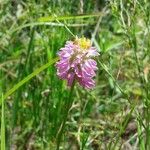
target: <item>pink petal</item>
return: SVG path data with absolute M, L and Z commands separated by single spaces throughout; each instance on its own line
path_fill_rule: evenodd
M 75 73 L 72 72 L 68 74 L 67 81 L 68 81 L 67 84 L 68 86 L 72 86 L 73 80 L 74 82 Z
M 78 66 L 76 67 L 75 68 L 75 73 L 77 76 L 77 77 L 81 78 L 82 77 L 82 73 L 81 68 L 80 70 Z

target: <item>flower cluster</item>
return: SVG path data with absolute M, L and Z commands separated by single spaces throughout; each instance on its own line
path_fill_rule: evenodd
M 95 60 L 93 59 L 94 57 L 99 55 L 99 54 L 94 46 L 93 48 L 91 41 L 90 40 L 85 38 L 86 37 L 79 38 L 75 37 L 77 38 L 73 41 L 67 41 L 65 47 L 60 49 L 60 50 L 58 53 L 58 55 L 60 59 L 56 64 L 57 71 L 57 75 L 62 79 L 63 79 L 67 80 L 68 86 L 72 86 L 74 80 L 78 81 L 80 85 L 86 88 L 90 89 L 94 87 L 95 86 L 95 82 L 92 78 L 96 75 L 95 72 L 98 68 L 97 69 L 97 64 Z

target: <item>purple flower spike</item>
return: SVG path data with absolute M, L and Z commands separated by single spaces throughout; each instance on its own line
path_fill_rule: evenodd
M 99 55 L 99 54 L 95 47 L 92 47 L 92 44 L 90 40 L 85 38 L 86 37 L 80 38 L 75 37 L 77 38 L 73 41 L 67 41 L 65 47 L 60 49 L 60 50 L 58 53 L 58 55 L 60 59 L 56 64 L 57 70 L 57 75 L 62 79 L 63 79 L 67 80 L 68 86 L 72 86 L 74 80 L 78 81 L 80 85 L 86 88 L 90 89 L 94 87 L 95 86 L 95 82 L 93 79 L 94 76 L 96 76 L 95 72 L 98 68 L 97 69 L 97 64 L 95 60 L 93 59 L 94 57 Z

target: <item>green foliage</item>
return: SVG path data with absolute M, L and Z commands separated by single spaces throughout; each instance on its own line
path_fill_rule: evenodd
M 83 149 L 87 150 L 98 149 L 150 149 L 150 131 L 149 127 L 150 121 L 150 86 L 149 82 L 150 78 L 150 9 L 150 2 L 147 0 L 138 0 L 134 1 L 128 0 L 113 0 L 109 1 L 105 0 L 81 0 L 77 1 L 59 0 L 40 0 L 34 1 L 12 0 L 2 0 L 0 3 L 0 84 L 1 140 L 1 149 L 12 149 L 20 150 L 24 149 L 49 150 L 58 148 L 63 149 Z M 92 39 L 93 43 L 100 52 L 100 56 L 97 58 L 98 66 L 96 81 L 96 87 L 91 91 L 81 88 L 77 83 L 70 95 L 70 89 L 66 86 L 66 82 L 59 79 L 56 74 L 56 70 L 54 64 L 57 60 L 56 55 L 58 50 L 63 47 L 66 41 L 72 39 L 73 35 L 84 36 Z M 71 99 L 73 103 L 68 113 L 67 106 Z M 61 126 L 64 124 L 62 131 L 60 133 Z

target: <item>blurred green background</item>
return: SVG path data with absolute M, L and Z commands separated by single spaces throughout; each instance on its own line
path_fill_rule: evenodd
M 67 28 L 74 34 L 80 37 L 84 36 L 93 40 L 93 44 L 101 54 L 97 59 L 99 68 L 96 78 L 96 87 L 92 90 L 85 90 L 76 83 L 72 96 L 74 102 L 70 111 L 61 142 L 60 149 L 67 150 L 95 150 L 140 149 L 150 149 L 150 130 L 149 126 L 150 120 L 150 89 L 150 10 L 150 2 L 146 0 L 69 0 L 0 0 L 0 89 L 1 97 L 15 85 L 38 68 L 55 58 L 59 49 L 64 46 L 65 42 L 74 38 L 67 29 Z M 0 107 L 1 117 L 1 149 L 16 150 L 52 150 L 57 148 L 57 135 L 65 116 L 66 102 L 69 96 L 69 91 L 65 81 L 60 80 L 56 75 L 55 65 L 51 65 L 48 69 L 44 70 L 22 86 L 17 89 L 14 93 L 6 98 L 4 102 L 5 108 Z

